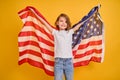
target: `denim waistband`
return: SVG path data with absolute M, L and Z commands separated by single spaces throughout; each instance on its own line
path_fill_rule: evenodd
M 73 58 L 62 58 L 56 57 L 55 60 L 57 59 L 62 60 L 71 60 Z

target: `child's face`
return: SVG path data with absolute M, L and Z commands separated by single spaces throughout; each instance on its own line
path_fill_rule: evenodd
M 67 27 L 66 18 L 64 17 L 60 17 L 57 23 L 57 25 L 58 25 L 60 30 L 65 30 Z

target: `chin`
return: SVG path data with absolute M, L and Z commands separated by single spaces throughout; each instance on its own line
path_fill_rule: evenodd
M 62 28 L 61 30 L 66 30 L 66 28 Z

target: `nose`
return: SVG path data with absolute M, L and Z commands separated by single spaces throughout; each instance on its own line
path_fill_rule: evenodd
M 62 23 L 65 25 L 68 23 L 64 22 Z

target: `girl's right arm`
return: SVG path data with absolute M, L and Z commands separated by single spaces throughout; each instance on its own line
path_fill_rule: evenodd
M 53 29 L 48 23 L 41 18 L 39 18 L 41 21 L 50 32 L 52 33 Z

